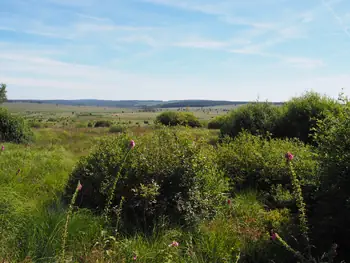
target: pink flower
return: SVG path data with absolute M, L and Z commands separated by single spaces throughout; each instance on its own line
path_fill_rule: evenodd
M 129 144 L 129 146 L 132 150 L 134 148 L 136 144 L 135 144 L 134 140 L 131 140 Z
M 286 157 L 287 161 L 292 161 L 294 157 L 294 155 L 292 153 L 288 152 L 285 154 L 285 159 Z
M 278 237 L 279 237 L 277 233 L 276 233 L 272 230 L 271 229 L 270 234 L 271 240 L 275 241 Z
M 137 255 L 134 255 L 132 259 L 135 261 L 137 260 Z
M 78 187 L 77 185 L 77 190 L 80 191 L 82 189 L 82 185 L 79 181 Z
M 179 243 L 175 241 L 173 241 L 170 245 L 169 243 L 169 247 L 178 247 L 179 245 Z
M 3 145 L 2 144 L 1 151 L 4 151 L 5 150 L 5 146 Z

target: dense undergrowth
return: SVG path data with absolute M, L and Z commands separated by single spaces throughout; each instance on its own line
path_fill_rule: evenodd
M 270 105 L 248 106 L 221 118 L 220 123 L 231 118 L 231 137 L 220 137 L 207 130 L 176 127 L 166 128 L 157 126 L 142 132 L 126 130 L 110 134 L 107 129 L 83 129 L 67 130 L 43 129 L 35 131 L 34 142 L 29 144 L 4 143 L 0 153 L 0 262 L 160 262 L 212 262 L 244 262 L 248 263 L 281 262 L 338 262 L 350 259 L 348 250 L 349 220 L 349 167 L 350 106 L 346 99 L 339 103 L 314 95 L 310 95 L 294 100 L 276 112 Z M 288 115 L 289 131 L 301 129 L 297 132 L 277 136 L 281 121 L 286 119 Z

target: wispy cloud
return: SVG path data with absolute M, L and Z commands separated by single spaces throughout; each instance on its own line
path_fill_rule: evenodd
M 222 49 L 226 48 L 231 45 L 230 41 L 218 41 L 205 39 L 197 38 L 191 38 L 186 40 L 174 43 L 173 45 L 177 47 L 191 48 L 208 49 Z
M 3 0 L 0 18 L 0 81 L 9 82 L 9 96 L 30 96 L 41 86 L 39 97 L 62 95 L 61 89 L 71 90 L 67 96 L 80 97 L 84 94 L 96 97 L 114 93 L 116 97 L 129 98 L 176 98 L 202 97 L 211 98 L 218 96 L 235 99 L 256 97 L 257 91 L 272 96 L 288 96 L 278 90 L 281 86 L 303 76 L 304 80 L 298 81 L 302 90 L 314 82 L 319 83 L 319 77 L 324 75 L 340 84 L 345 83 L 349 54 L 344 51 L 347 47 L 339 27 L 349 36 L 350 15 L 345 13 L 347 0 L 336 0 L 325 2 L 275 0 L 230 1 L 224 0 L 160 0 L 104 1 L 103 5 L 96 0 Z M 243 91 L 232 90 L 232 81 Z M 331 42 L 327 42 L 329 34 L 333 34 Z M 326 74 L 328 69 L 338 74 Z
M 313 13 L 309 11 L 310 12 L 304 12 L 300 14 L 301 22 L 304 23 L 309 23 L 313 21 L 314 21 L 314 15 Z
M 286 63 L 298 68 L 313 69 L 325 66 L 325 62 L 319 59 L 315 59 L 296 57 L 291 57 L 289 58 L 285 58 L 284 60 Z
M 343 17 L 340 17 L 332 7 L 331 3 L 330 3 L 325 0 L 321 0 L 322 2 L 322 3 L 329 12 L 337 21 L 343 32 L 350 38 L 350 30 L 345 23 L 342 18 Z

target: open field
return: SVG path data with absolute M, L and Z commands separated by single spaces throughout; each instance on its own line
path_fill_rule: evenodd
M 26 103 L 5 103 L 4 106 L 6 108 L 11 112 L 22 116 L 29 120 L 39 121 L 48 127 L 54 126 L 59 127 L 63 123 L 70 123 L 65 126 L 79 126 L 79 123 L 87 126 L 88 121 L 109 120 L 118 123 L 123 123 L 132 126 L 139 125 L 144 126 L 146 121 L 152 124 L 158 114 L 165 111 L 176 111 L 183 110 L 191 112 L 202 121 L 208 121 L 217 116 L 225 114 L 236 106 L 218 106 L 206 108 L 171 109 L 158 109 L 154 112 L 145 112 L 141 109 L 135 108 L 121 108 L 105 107 L 83 106 L 73 106 L 48 104 Z

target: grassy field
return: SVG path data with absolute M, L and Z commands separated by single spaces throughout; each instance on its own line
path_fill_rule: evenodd
M 5 103 L 4 106 L 11 112 L 23 116 L 30 121 L 32 119 L 45 121 L 52 120 L 69 120 L 75 122 L 87 122 L 92 120 L 94 121 L 102 119 L 112 120 L 118 122 L 132 122 L 129 124 L 134 124 L 139 123 L 141 126 L 146 121 L 152 122 L 161 111 L 177 111 L 181 109 L 157 109 L 156 112 L 143 112 L 142 109 L 129 109 L 105 107 L 96 107 L 72 106 L 49 104 L 25 103 Z M 218 107 L 202 108 L 189 108 L 188 111 L 193 112 L 200 120 L 207 121 L 216 116 L 225 114 L 230 109 L 234 108 L 234 106 L 226 106 L 228 107 L 216 106 Z
M 121 229 L 115 235 L 113 225 L 105 226 L 101 217 L 93 214 L 90 210 L 82 208 L 74 211 L 68 225 L 64 259 L 61 258 L 62 250 L 62 240 L 68 206 L 60 199 L 65 190 L 69 176 L 75 168 L 81 157 L 86 156 L 95 150 L 101 138 L 114 140 L 115 135 L 109 133 L 107 129 L 64 129 L 46 128 L 35 130 L 36 142 L 27 146 L 4 143 L 5 151 L 1 152 L 0 167 L 0 185 L 2 190 L 0 196 L 0 231 L 2 238 L 0 246 L 0 262 L 151 262 L 236 262 L 242 248 L 246 255 L 255 253 L 254 240 L 261 242 L 261 246 L 268 246 L 268 236 L 264 236 L 265 226 L 275 216 L 282 217 L 275 222 L 282 225 L 289 217 L 283 212 L 266 212 L 254 193 L 243 194 L 231 199 L 234 209 L 229 211 L 229 206 L 225 206 L 225 200 L 221 205 L 220 211 L 214 221 L 204 221 L 197 226 L 201 234 L 180 228 L 181 226 L 171 227 L 164 223 L 155 227 L 151 235 L 141 231 L 131 234 Z M 204 129 L 191 130 L 182 128 L 175 131 L 182 136 L 205 145 L 212 139 L 217 137 L 217 132 Z M 135 138 L 137 144 L 136 149 L 144 136 L 156 132 L 152 129 L 141 132 L 131 129 L 127 132 L 131 138 Z M 252 221 L 248 218 L 255 218 L 258 222 Z M 74 192 L 69 192 L 70 198 Z
M 333 211 L 336 223 L 322 214 L 334 206 L 340 211 L 346 194 L 338 196 L 331 192 L 334 199 L 318 201 L 315 197 L 326 191 L 329 184 L 327 177 L 320 173 L 331 167 L 331 183 L 337 177 L 340 168 L 344 174 L 348 166 L 347 152 L 348 146 L 338 142 L 350 128 L 344 128 L 348 123 L 346 115 L 331 115 L 323 124 L 317 147 L 295 139 L 275 138 L 270 135 L 240 132 L 230 139 L 222 138 L 219 130 L 210 130 L 203 126 L 199 128 L 179 127 L 163 127 L 153 123 L 160 110 L 153 112 L 141 112 L 135 109 L 65 106 L 14 103 L 5 105 L 13 115 L 23 116 L 33 128 L 34 140 L 21 144 L 2 142 L 0 154 L 0 263 L 7 263 L 98 263 L 269 263 L 278 262 L 333 263 L 335 249 L 329 249 L 333 242 L 339 242 L 341 260 L 350 258 L 346 248 L 347 241 L 340 233 L 346 237 L 347 223 Z M 244 121 L 237 118 L 239 125 L 249 124 L 253 121 L 261 124 L 261 111 L 271 112 L 271 108 L 260 105 L 254 105 L 238 112 Z M 192 112 L 203 122 L 227 113 L 228 107 L 184 109 Z M 126 128 L 117 133 L 108 127 L 88 127 L 88 123 L 107 119 Z M 334 225 L 342 226 L 338 236 L 334 235 Z M 330 130 L 327 126 L 340 121 L 344 123 Z M 269 123 L 273 118 L 265 118 L 266 127 L 275 127 Z M 295 123 L 284 116 L 276 114 L 287 123 Z M 302 128 L 311 121 L 310 116 L 306 116 Z M 333 153 L 333 144 L 339 145 L 338 152 Z M 310 103 L 302 102 L 301 106 L 309 109 Z M 255 133 L 259 126 L 253 125 L 250 130 Z M 2 122 L 4 132 L 8 122 Z M 291 110 L 294 115 L 296 107 L 292 105 Z M 280 112 L 288 114 L 288 108 Z M 305 113 L 305 108 L 301 108 L 300 112 Z M 337 187 L 346 192 L 347 188 Z

